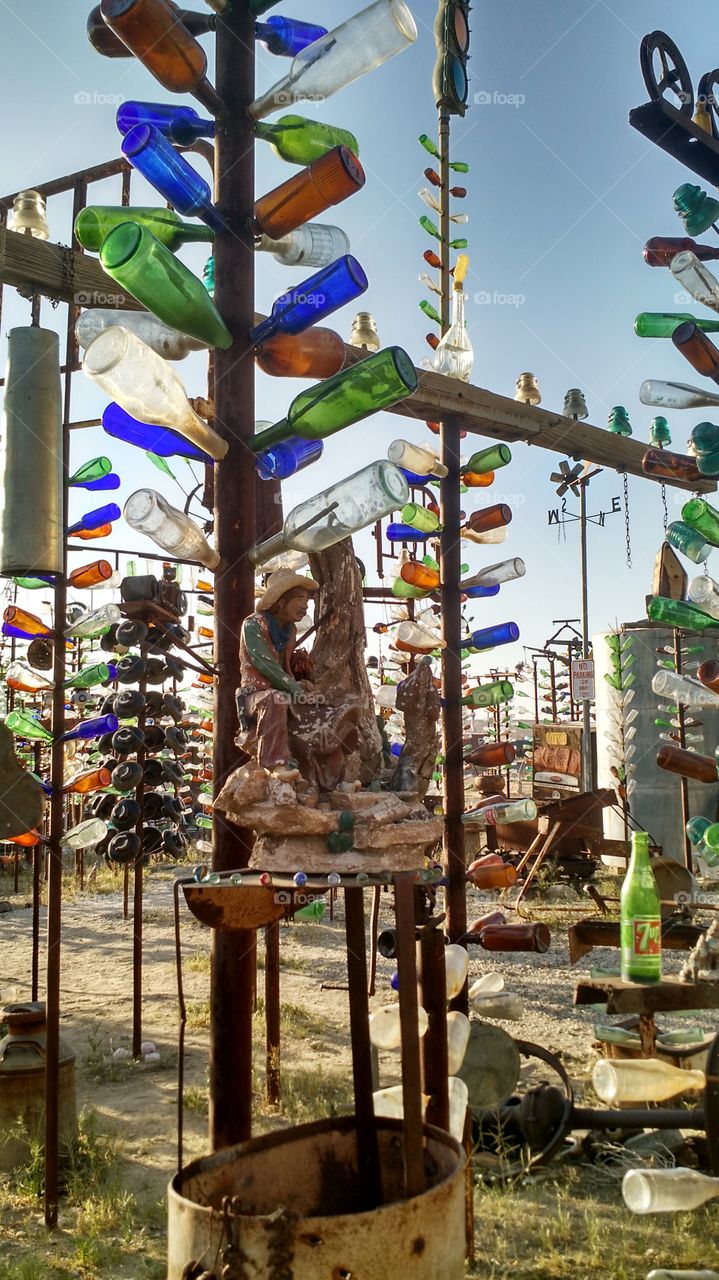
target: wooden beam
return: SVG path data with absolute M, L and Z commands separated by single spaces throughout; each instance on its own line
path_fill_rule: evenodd
M 394 414 L 422 422 L 455 416 L 461 428 L 469 433 L 512 444 L 522 442 L 559 454 L 660 483 L 642 472 L 641 460 L 649 444 L 546 410 L 524 404 L 477 386 L 418 369 L 419 387 L 413 396 L 390 409 Z M 36 292 L 58 300 L 85 306 L 138 310 L 139 303 L 108 277 L 94 257 L 2 228 L 0 232 L 0 282 L 16 287 L 27 297 Z M 666 486 L 701 492 L 714 492 L 718 485 L 708 477 L 696 483 L 665 480 Z M 345 346 L 347 366 L 366 357 L 366 350 Z M 265 317 L 255 315 L 256 324 Z

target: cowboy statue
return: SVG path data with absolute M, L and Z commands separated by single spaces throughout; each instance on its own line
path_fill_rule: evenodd
M 358 709 L 352 701 L 335 710 L 329 706 L 326 699 L 306 676 L 311 673 L 311 662 L 304 650 L 297 651 L 297 625 L 306 615 L 311 595 L 320 589 L 316 580 L 282 568 L 270 574 L 255 611 L 242 624 L 240 644 L 241 685 L 236 694 L 241 729 L 236 742 L 264 768 L 285 781 L 302 778 L 324 790 L 332 790 L 344 777 L 347 756 L 356 749 Z

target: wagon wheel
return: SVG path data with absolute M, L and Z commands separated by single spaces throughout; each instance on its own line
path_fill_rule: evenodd
M 712 133 L 714 137 L 719 137 L 719 106 L 717 102 L 716 87 L 719 82 L 719 67 L 703 75 L 700 80 L 697 89 L 697 105 L 705 106 L 710 116 L 712 124 Z
M 643 38 L 640 49 L 640 64 L 645 84 L 652 100 L 675 97 L 676 101 L 671 102 L 683 113 L 692 116 L 694 111 L 694 94 L 690 75 L 682 55 L 675 43 L 667 34 L 661 31 L 654 31 Z M 658 58 L 659 66 L 655 71 L 655 54 Z

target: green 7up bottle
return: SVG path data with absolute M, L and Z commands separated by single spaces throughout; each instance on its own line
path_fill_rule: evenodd
M 636 831 L 632 835 L 632 854 L 621 891 L 620 914 L 621 976 L 623 981 L 653 982 L 661 981 L 661 926 L 660 895 L 649 859 L 649 838 L 646 832 Z

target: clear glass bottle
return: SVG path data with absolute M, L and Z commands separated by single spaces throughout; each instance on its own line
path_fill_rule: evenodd
M 398 439 L 391 442 L 387 450 L 388 459 L 403 469 L 424 477 L 429 476 L 442 477 L 448 475 L 448 469 L 440 463 L 438 457 L 431 448 L 416 445 L 402 439 Z
M 109 829 L 107 825 L 101 818 L 91 818 L 82 822 L 65 832 L 62 839 L 63 845 L 73 849 L 82 849 L 89 848 L 101 842 L 107 834 Z
M 5 681 L 8 687 L 16 691 L 36 694 L 51 691 L 54 687 L 53 681 L 46 678 L 26 665 L 18 661 L 12 661 L 5 672 Z
M 455 1076 L 461 1068 L 469 1042 L 471 1031 L 471 1025 L 467 1016 L 462 1012 L 455 1010 L 449 1012 L 446 1017 L 448 1050 L 448 1076 Z
M 388 461 L 377 461 L 295 507 L 286 518 L 282 532 L 251 549 L 249 555 L 253 564 L 261 564 L 284 549 L 312 552 L 334 545 L 404 504 L 409 494 L 408 487 L 400 470 Z
M 504 526 L 491 529 L 481 533 L 473 531 L 470 527 L 464 526 L 460 531 L 460 536 L 465 539 L 473 543 L 481 545 L 499 545 L 505 541 L 508 535 L 508 529 Z
M 652 678 L 652 690 L 661 697 L 685 706 L 696 707 L 719 707 L 719 697 L 700 683 L 667 669 L 659 669 Z
M 417 39 L 417 30 L 412 14 L 403 0 L 377 0 L 372 4 L 296 55 L 286 75 L 250 105 L 250 114 L 257 121 L 283 107 L 302 100 L 323 100 L 411 45 Z
M 464 272 L 458 280 L 456 270 L 452 293 L 451 325 L 441 338 L 434 357 L 433 364 L 436 372 L 445 376 L 468 382 L 471 374 L 474 360 L 473 347 L 467 331 L 464 308 L 465 296 L 463 289 Z
M 81 312 L 75 327 L 75 333 L 79 344 L 84 350 L 95 337 L 109 328 L 120 326 L 133 333 L 161 357 L 168 360 L 182 360 L 192 352 L 208 349 L 207 343 L 169 326 L 150 312 L 94 308 Z
M 111 628 L 122 620 L 122 615 L 118 606 L 112 603 L 107 603 L 95 609 L 88 610 L 67 627 L 65 635 L 78 638 L 97 638 L 107 633 Z
M 87 348 L 82 363 L 83 371 L 129 414 L 143 422 L 172 428 L 217 461 L 226 455 L 228 444 L 195 413 L 189 404 L 183 383 L 176 371 L 135 335 L 122 327 L 113 327 L 102 332 Z
M 277 239 L 264 235 L 260 236 L 256 244 L 257 251 L 268 252 L 279 262 L 286 266 L 322 267 L 351 251 L 349 238 L 343 230 L 336 226 L 310 222 L 297 227 L 287 235 Z
M 279 157 L 290 163 L 307 166 L 337 145 L 345 145 L 354 155 L 359 156 L 359 145 L 355 136 L 347 130 L 295 115 L 286 115 L 274 124 L 256 123 L 255 135 L 270 144 Z
M 460 592 L 476 586 L 490 587 L 520 578 L 526 574 L 526 567 L 522 558 L 513 558 L 487 566 L 471 577 L 460 581 Z
M 446 648 L 446 641 L 436 633 L 425 628 L 415 621 L 409 620 L 400 624 L 397 630 L 395 640 L 397 647 L 404 647 L 406 651 L 412 651 L 416 653 L 430 653 L 438 649 Z
M 220 555 L 210 547 L 198 526 L 183 512 L 173 507 L 161 494 L 149 489 L 140 489 L 129 497 L 124 508 L 124 518 L 131 528 L 149 537 L 164 550 L 181 560 L 197 561 L 214 571 L 220 565 Z
M 671 260 L 670 269 L 673 276 L 691 296 L 714 311 L 719 310 L 719 282 L 713 274 L 699 259 L 693 252 L 680 252 Z M 697 324 L 704 329 L 711 325 L 710 331 L 718 326 L 716 322 L 698 320 Z M 689 321 L 695 317 L 687 317 Z
M 510 800 L 465 813 L 461 816 L 464 824 L 477 826 L 480 828 L 516 822 L 532 822 L 537 816 L 537 804 L 530 798 L 526 799 Z
M 643 404 L 671 409 L 685 409 L 719 405 L 719 392 L 715 393 L 686 384 L 648 379 L 640 384 L 639 399 Z
M 595 1065 L 592 1078 L 594 1090 L 602 1100 L 613 1105 L 620 1103 L 658 1102 L 670 1099 L 684 1092 L 704 1090 L 706 1079 L 704 1071 L 679 1068 L 667 1062 L 652 1058 L 640 1060 L 600 1059 Z

